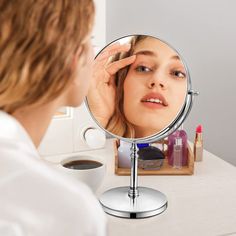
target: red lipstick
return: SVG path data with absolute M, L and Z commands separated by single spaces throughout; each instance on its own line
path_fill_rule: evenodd
M 194 146 L 194 160 L 197 161 L 202 161 L 203 157 L 203 145 L 202 132 L 203 128 L 202 130 L 202 125 L 198 125 L 196 129 L 195 139 Z

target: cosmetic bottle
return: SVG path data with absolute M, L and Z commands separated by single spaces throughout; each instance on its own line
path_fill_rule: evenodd
M 203 157 L 203 147 L 202 130 L 202 126 L 200 125 L 198 125 L 196 129 L 195 139 L 194 144 L 194 160 L 197 161 L 202 161 Z
M 131 152 L 130 147 L 131 149 L 131 143 L 125 142 L 121 140 L 120 139 L 120 144 L 118 148 L 118 167 L 123 168 L 130 168 L 131 166 L 131 157 L 130 159 Z
M 182 163 L 183 151 L 182 138 L 180 137 L 176 137 L 175 142 L 173 146 L 173 168 L 180 169 L 182 168 Z
M 176 138 L 181 138 L 182 140 L 182 166 L 186 166 L 188 163 L 188 155 L 187 133 L 183 130 L 182 129 L 174 132 L 170 135 L 168 137 L 168 147 L 167 154 L 168 164 L 172 166 L 173 166 L 173 158 L 174 146 Z

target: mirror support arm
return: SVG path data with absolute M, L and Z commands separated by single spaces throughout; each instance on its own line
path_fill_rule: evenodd
M 137 148 L 137 144 L 134 142 L 133 141 L 131 148 L 131 167 L 130 184 L 130 188 L 128 194 L 130 198 L 135 198 L 139 195 L 138 188 L 138 159 Z

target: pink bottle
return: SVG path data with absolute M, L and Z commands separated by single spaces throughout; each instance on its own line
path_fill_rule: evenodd
M 173 148 L 176 141 L 176 138 L 181 138 L 182 140 L 182 149 L 183 147 L 182 154 L 182 166 L 186 166 L 188 161 L 188 157 L 187 142 L 187 135 L 185 131 L 183 130 L 178 130 L 172 133 L 172 134 L 168 136 L 168 149 L 167 154 L 168 164 L 172 166 L 173 166 Z

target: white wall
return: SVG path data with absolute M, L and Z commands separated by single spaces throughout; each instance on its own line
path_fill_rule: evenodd
M 186 61 L 189 68 L 192 79 L 193 88 L 201 93 L 195 100 L 192 110 L 184 125 L 190 140 L 193 140 L 195 127 L 200 123 L 203 124 L 204 132 L 204 143 L 206 149 L 232 164 L 236 165 L 236 145 L 235 141 L 236 127 L 234 123 L 236 120 L 236 55 L 236 1 L 232 0 L 124 0 L 107 0 L 106 4 L 106 33 L 107 43 L 119 37 L 132 33 L 149 34 L 161 38 L 168 42 L 178 50 Z

